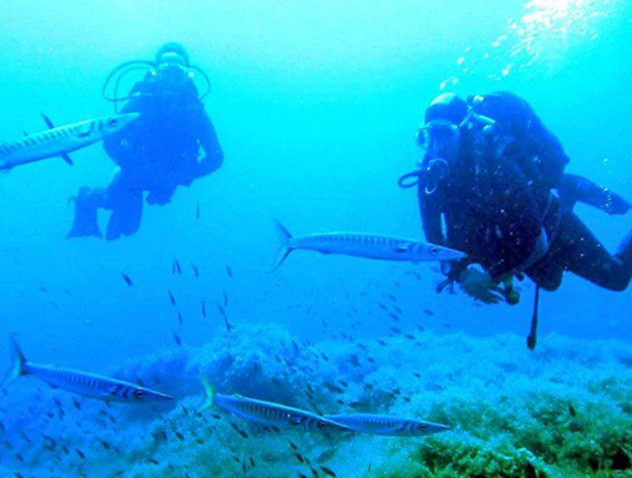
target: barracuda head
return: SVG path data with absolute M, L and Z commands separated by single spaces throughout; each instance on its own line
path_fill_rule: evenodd
M 173 400 L 173 397 L 169 395 L 153 390 L 147 389 L 142 387 L 138 387 L 133 390 L 131 394 L 134 401 L 142 402 L 153 401 L 164 401 Z
M 98 120 L 98 127 L 99 131 L 101 131 L 103 135 L 108 135 L 114 133 L 123 129 L 129 124 L 140 117 L 140 113 L 128 113 L 124 114 L 120 114 L 114 115 L 107 117 L 102 118 Z
M 141 116 L 140 113 L 127 113 L 125 114 L 118 114 L 110 116 L 102 117 L 77 123 L 69 126 L 75 137 L 86 142 L 93 141 L 106 137 L 123 129 Z

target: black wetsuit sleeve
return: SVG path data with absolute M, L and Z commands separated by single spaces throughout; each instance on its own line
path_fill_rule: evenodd
M 200 112 L 200 128 L 199 141 L 205 153 L 198 165 L 198 177 L 205 176 L 220 168 L 223 162 L 224 156 L 215 128 L 209 116 L 203 108 Z

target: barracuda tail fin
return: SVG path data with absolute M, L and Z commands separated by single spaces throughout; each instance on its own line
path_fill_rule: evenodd
M 23 366 L 27 362 L 18 344 L 16 334 L 12 332 L 9 336 L 10 342 L 10 367 L 8 371 L 0 384 L 0 390 L 4 389 L 7 385 L 19 376 L 24 374 Z
M 276 262 L 274 266 L 274 270 L 278 269 L 282 264 L 292 250 L 291 242 L 292 236 L 285 226 L 275 219 L 275 223 L 277 230 L 277 232 L 281 245 Z
M 205 391 L 205 397 L 203 401 L 198 408 L 198 414 L 214 406 L 214 402 L 215 390 L 209 381 L 205 377 L 201 377 L 202 381 Z

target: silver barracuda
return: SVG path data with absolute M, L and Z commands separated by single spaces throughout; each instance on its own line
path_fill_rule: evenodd
M 11 334 L 10 339 L 12 366 L 0 387 L 0 391 L 17 377 L 28 375 L 43 381 L 54 387 L 73 393 L 91 398 L 108 401 L 129 402 L 144 402 L 168 400 L 173 400 L 172 396 L 128 382 L 99 375 L 66 368 L 62 368 L 51 365 L 38 365 L 27 361 L 19 347 L 15 335 Z
M 465 253 L 449 248 L 408 239 L 388 236 L 347 232 L 336 232 L 294 237 L 289 232 L 279 221 L 275 221 L 282 246 L 275 268 L 279 267 L 294 249 L 306 249 L 328 254 L 340 254 L 373 259 L 392 261 L 407 261 L 415 263 L 430 261 L 444 261 L 460 259 L 466 257 Z
M 50 129 L 27 136 L 15 141 L 0 143 L 0 170 L 7 170 L 22 165 L 39 161 L 45 159 L 59 156 L 69 164 L 73 164 L 68 153 L 88 146 L 124 128 L 130 123 L 139 117 L 140 113 L 127 113 L 87 120 L 62 126 L 55 127 L 47 116 L 42 115 Z
M 203 380 L 206 393 L 206 398 L 199 411 L 207 409 L 214 406 L 225 411 L 248 421 L 279 428 L 292 427 L 300 427 L 310 431 L 326 432 L 333 431 L 353 431 L 345 425 L 334 422 L 312 412 L 280 404 L 237 395 L 217 394 L 208 381 Z
M 395 416 L 374 414 L 358 413 L 359 414 L 341 415 L 325 415 L 324 417 L 330 420 L 350 428 L 354 431 L 379 435 L 394 436 L 425 436 L 450 430 L 450 426 L 414 419 L 402 418 Z

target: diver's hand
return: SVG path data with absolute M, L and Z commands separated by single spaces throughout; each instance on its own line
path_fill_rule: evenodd
M 632 207 L 629 202 L 619 195 L 615 193 L 610 190 L 606 190 L 605 198 L 605 202 L 602 208 L 604 211 L 610 215 L 626 214 Z
M 457 281 L 464 292 L 475 299 L 487 304 L 495 304 L 500 302 L 504 302 L 505 298 L 503 293 L 503 289 L 485 272 L 477 268 L 472 267 L 468 267 L 459 274 Z

